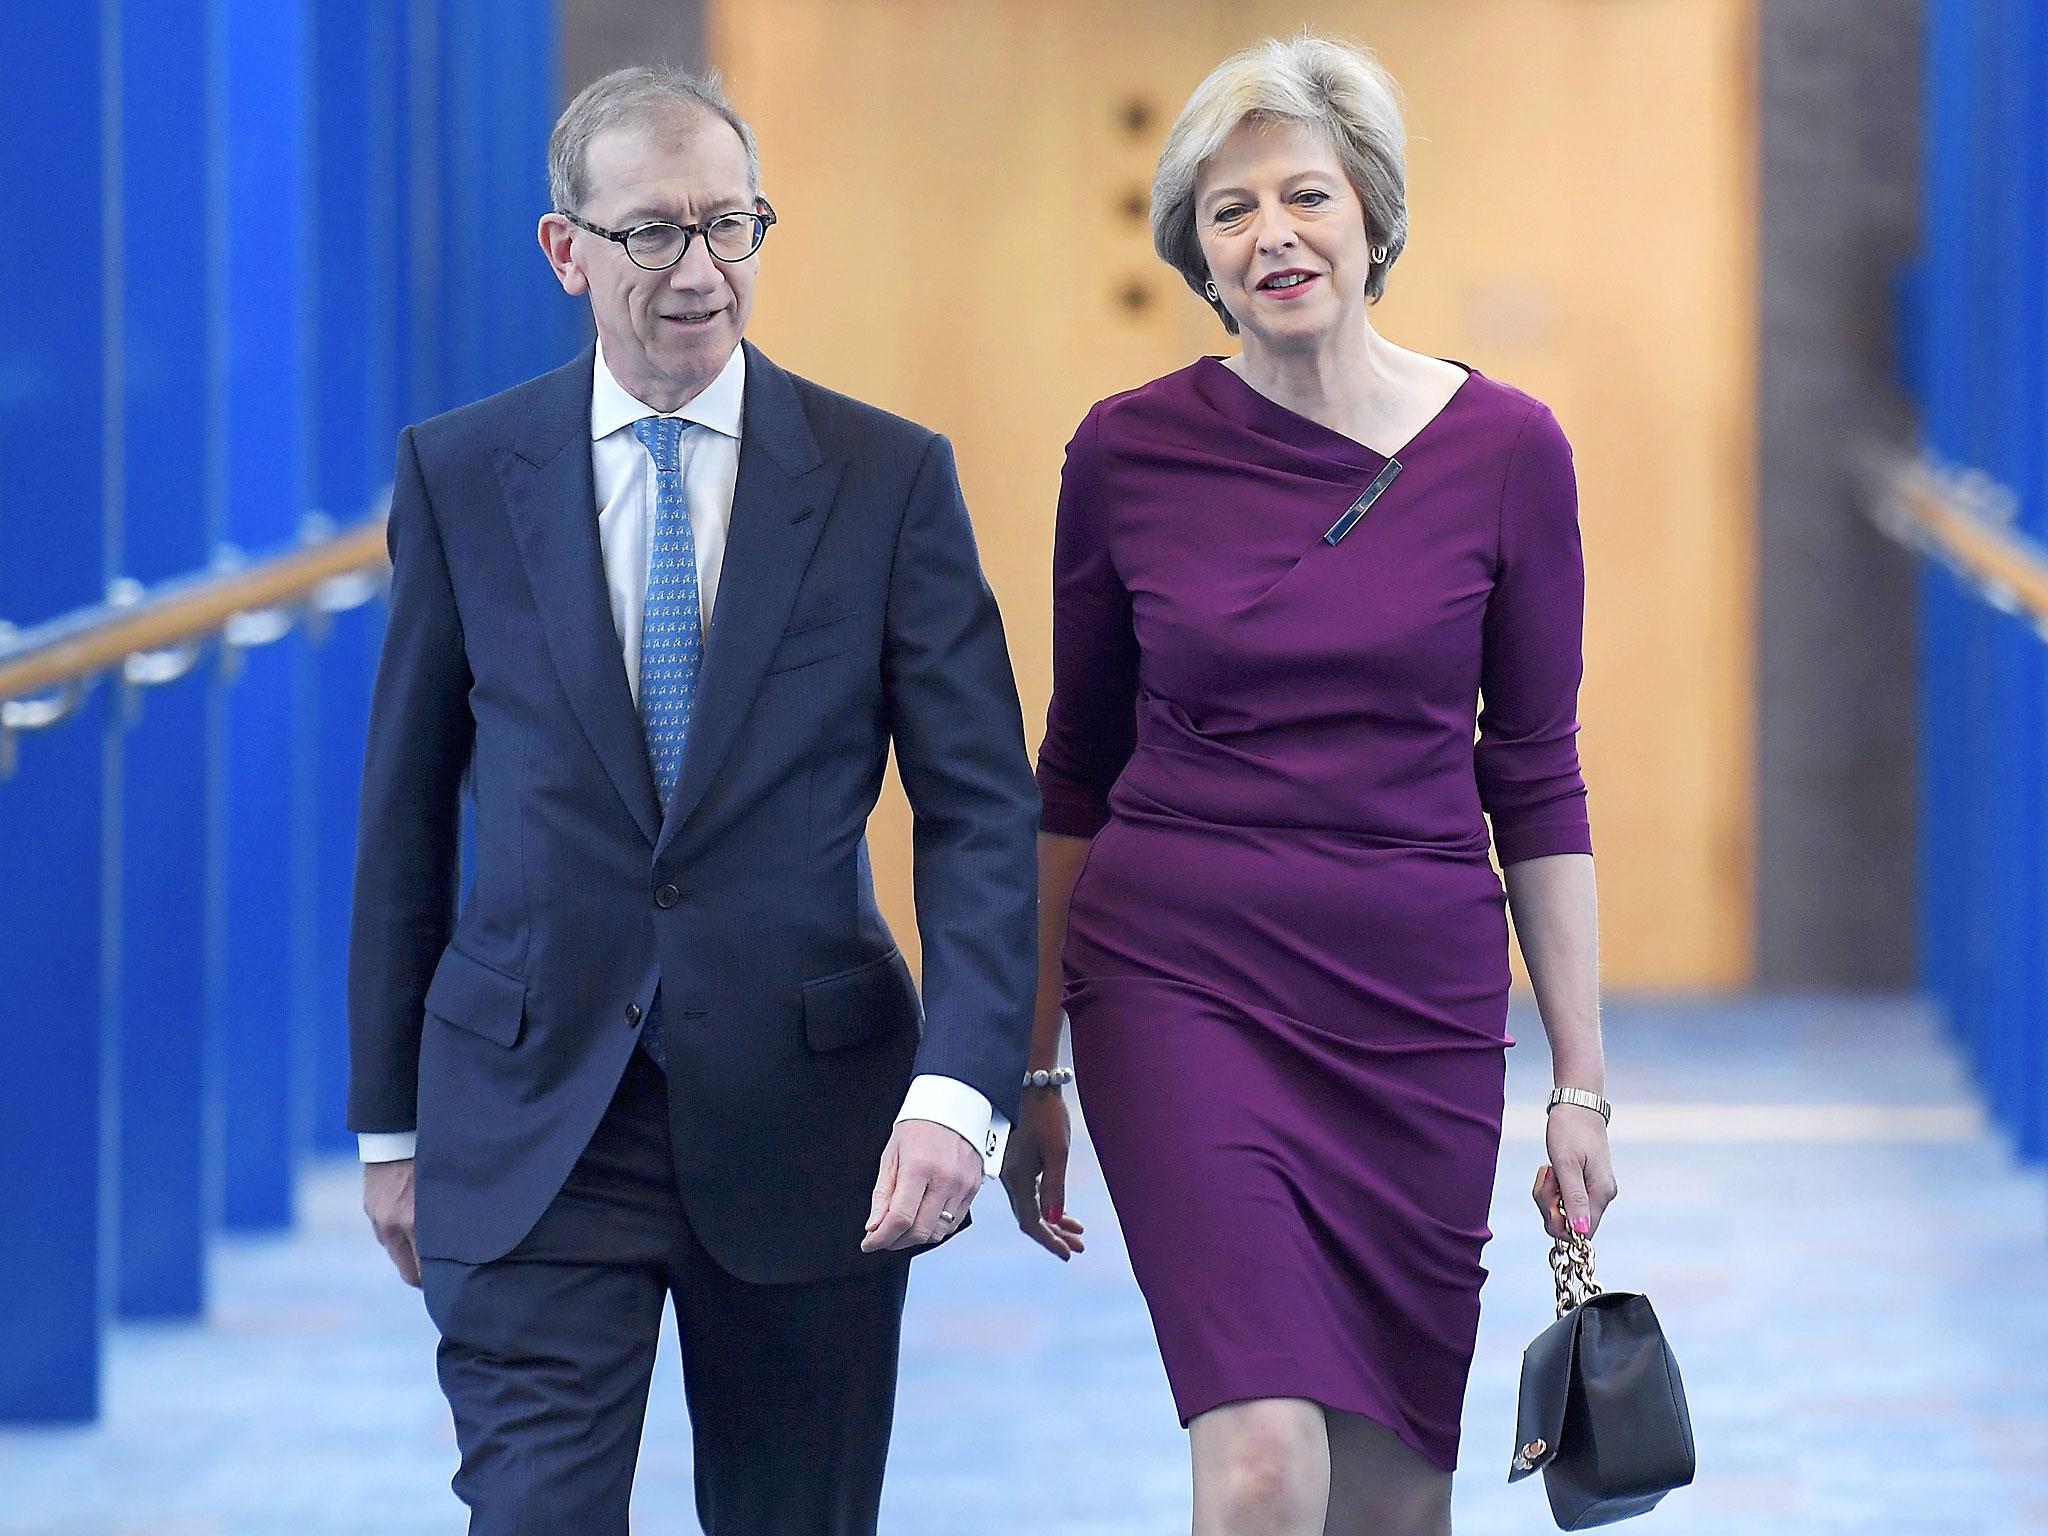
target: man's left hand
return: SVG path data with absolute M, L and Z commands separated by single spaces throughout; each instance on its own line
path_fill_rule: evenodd
M 930 1245 L 957 1231 L 983 1181 L 983 1162 L 977 1150 L 959 1133 L 936 1122 L 912 1119 L 897 1124 L 881 1160 L 862 1252 L 902 1251 Z

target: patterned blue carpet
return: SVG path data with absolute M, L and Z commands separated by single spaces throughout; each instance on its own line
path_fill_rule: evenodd
M 1651 1294 L 1684 1367 L 1700 1445 L 1700 1480 L 1633 1528 L 1673 1536 L 2018 1536 L 2048 1532 L 2048 1192 L 2040 1169 L 2020 1169 L 1982 1123 L 1950 1050 L 1915 1005 L 1886 999 L 1613 1004 L 1607 1018 L 1621 1196 L 1598 1243 L 1601 1279 Z M 415 1295 L 394 1279 L 360 1215 L 354 1169 L 323 1164 L 307 1178 L 304 1223 L 288 1241 L 222 1243 L 209 1326 L 118 1329 L 110 1348 L 104 1422 L 89 1430 L 0 1432 L 0 1536 L 456 1536 L 465 1522 L 447 1487 L 455 1452 L 432 1370 L 433 1334 Z M 996 1190 L 984 1191 L 977 1227 L 915 1272 L 884 1530 L 895 1536 L 1164 1536 L 1187 1529 L 1186 1450 L 1097 1174 L 1084 1165 L 1069 1201 L 1096 1238 L 1085 1257 L 1063 1268 L 1015 1234 Z M 1539 1486 L 1505 1487 L 1519 1350 L 1550 1315 L 1545 1247 L 1525 1192 L 1536 1162 L 1547 1067 L 1534 1017 L 1519 1017 L 1482 1336 L 1472 1379 L 1455 1510 L 1460 1536 L 1549 1530 Z M 640 1536 L 693 1532 L 687 1435 L 672 1339 L 657 1373 L 634 1516 Z

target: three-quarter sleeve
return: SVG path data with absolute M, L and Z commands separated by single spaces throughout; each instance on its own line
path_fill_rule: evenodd
M 1484 623 L 1481 694 L 1475 766 L 1481 805 L 1492 821 L 1496 853 L 1501 866 L 1549 854 L 1592 852 L 1584 786 L 1577 751 L 1577 693 L 1582 673 L 1584 578 L 1571 447 L 1551 412 L 1539 404 L 1524 423 L 1510 456 L 1501 502 L 1498 563 Z
M 1109 819 L 1108 794 L 1134 750 L 1139 657 L 1129 594 L 1112 562 L 1097 413 L 1091 410 L 1068 445 L 1057 509 L 1053 563 L 1053 689 L 1037 763 L 1042 831 L 1077 837 L 1093 837 Z

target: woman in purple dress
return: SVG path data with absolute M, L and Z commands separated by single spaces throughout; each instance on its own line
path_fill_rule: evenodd
M 1069 445 L 1055 539 L 1054 694 L 1040 758 L 1042 977 L 1033 1066 L 1053 1066 L 1064 1006 L 1082 1102 L 1192 1448 L 1197 1536 L 1445 1533 L 1502 1118 L 1510 902 L 1561 1088 L 1534 1194 L 1550 1229 L 1590 1232 L 1613 1196 L 1597 1007 L 1594 876 L 1575 740 L 1583 591 L 1570 446 L 1548 408 L 1515 387 L 1382 339 L 1367 316 L 1404 244 L 1403 132 L 1392 82 L 1367 53 L 1306 35 L 1233 57 L 1201 84 L 1171 130 L 1154 183 L 1155 245 L 1243 342 L 1237 358 L 1208 359 L 1094 406 Z M 1056 1086 L 1028 1091 L 1004 1175 L 1020 1224 L 1061 1258 L 1080 1248 L 1064 1199 L 1068 1120 Z

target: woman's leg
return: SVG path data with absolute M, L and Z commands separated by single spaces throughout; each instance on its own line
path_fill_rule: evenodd
M 1325 1408 L 1330 1473 L 1327 1518 L 1321 1536 L 1450 1536 L 1450 1474 L 1438 1468 L 1379 1423 L 1355 1413 Z
M 1321 1536 L 1329 1502 L 1331 1462 L 1324 1408 L 1304 1399 L 1273 1398 L 1229 1403 L 1199 1415 L 1189 1424 L 1194 1483 L 1193 1536 Z

